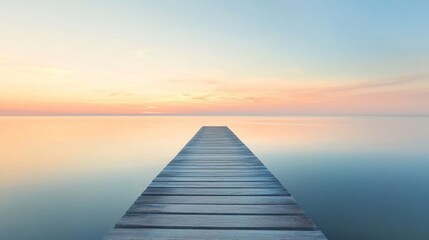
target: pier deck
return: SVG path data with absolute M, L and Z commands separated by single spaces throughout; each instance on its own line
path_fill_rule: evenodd
M 251 240 L 255 239 L 312 240 L 327 240 L 323 234 L 297 204 L 294 199 L 282 185 L 253 153 L 241 142 L 228 127 L 202 127 L 180 152 L 163 170 L 153 181 L 108 234 L 103 239 L 108 240 L 118 240 L 161 239 L 165 240 L 204 239 L 241 239 Z

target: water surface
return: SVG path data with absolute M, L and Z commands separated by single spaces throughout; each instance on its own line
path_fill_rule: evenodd
M 429 236 L 426 226 L 429 221 L 429 118 L 425 117 L 1 117 L 0 122 L 0 239 L 45 240 L 99 239 L 110 229 L 157 174 L 179 151 L 202 125 L 228 125 L 268 167 L 293 195 L 301 206 L 330 240 L 348 239 L 385 240 L 407 239 L 428 240 Z

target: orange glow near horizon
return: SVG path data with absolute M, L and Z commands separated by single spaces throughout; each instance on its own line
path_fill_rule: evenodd
M 0 115 L 149 115 L 190 114 L 194 115 L 205 114 L 223 115 L 236 114 L 249 115 L 316 114 L 426 114 L 429 104 L 429 92 L 427 88 L 426 76 L 416 76 L 395 78 L 384 80 L 360 82 L 353 80 L 346 84 L 338 80 L 326 81 L 308 79 L 296 82 L 282 81 L 275 79 L 259 80 L 255 81 L 243 79 L 234 81 L 225 79 L 214 81 L 185 80 L 181 81 L 163 81 L 151 84 L 150 88 L 145 88 L 145 84 L 130 84 L 126 82 L 116 88 L 107 87 L 103 89 L 104 84 L 80 82 L 74 83 L 56 76 L 55 84 L 31 81 L 31 76 L 27 76 L 24 80 L 13 82 L 1 82 L 3 86 L 0 90 Z M 13 74 L 6 75 L 4 71 L 0 71 L 0 78 L 5 79 L 20 79 Z

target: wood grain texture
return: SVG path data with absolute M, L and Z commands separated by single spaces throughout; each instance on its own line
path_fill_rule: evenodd
M 314 230 L 317 228 L 308 217 L 304 215 L 192 215 L 170 214 L 126 214 L 116 225 L 117 228 L 141 228 L 145 227 L 160 228 L 194 229 L 232 229 L 277 230 Z
M 202 127 L 169 164 L 163 169 L 115 226 L 113 230 L 105 236 L 104 240 L 117 240 L 162 239 L 166 240 L 195 239 L 220 239 L 253 240 L 259 239 L 308 240 L 327 240 L 323 234 L 297 204 L 295 200 L 289 193 L 264 165 L 235 135 L 228 127 Z
M 304 214 L 300 207 L 297 205 L 208 205 L 210 204 L 203 205 L 181 204 L 133 204 L 128 211 L 128 213 L 168 213 L 172 214 L 176 213 L 183 214 L 201 214 L 244 215 L 299 215 Z
M 176 196 L 148 195 L 144 195 L 139 197 L 136 201 L 136 203 L 157 203 L 180 204 L 210 204 L 247 205 L 251 204 L 262 205 L 276 205 L 293 204 L 297 204 L 294 198 L 290 196 L 190 196 Z
M 160 177 L 273 177 L 273 176 L 270 172 L 264 173 L 252 173 L 244 172 L 246 173 L 230 172 L 224 172 L 226 173 L 218 172 L 194 172 L 196 173 L 188 172 L 181 172 L 177 173 L 167 172 L 163 172 L 158 175 Z
M 179 165 L 167 165 L 169 166 L 165 167 L 163 172 L 173 170 L 173 171 L 182 170 L 193 170 L 191 171 L 198 170 L 233 170 L 237 171 L 254 170 L 267 170 L 265 166 L 260 165 L 256 166 L 233 166 L 224 166 L 220 165 L 220 166 L 194 165 L 183 166 Z
M 178 182 L 174 181 L 172 182 L 153 182 L 148 186 L 151 187 L 179 187 L 183 188 L 184 187 L 191 188 L 196 187 L 201 188 L 199 187 L 210 188 L 237 188 L 241 187 L 246 188 L 282 188 L 282 185 L 278 182 Z
M 189 229 L 168 229 L 146 228 L 133 229 L 119 228 L 114 228 L 103 240 L 327 240 L 321 231 L 295 231 L 291 230 L 287 231 L 281 230 L 211 230 Z
M 249 177 L 224 177 L 220 176 L 216 177 L 215 176 L 195 177 L 184 176 L 182 177 L 178 176 L 174 177 L 168 177 L 158 176 L 160 177 L 156 177 L 153 181 L 171 181 L 182 182 L 195 181 L 202 182 L 200 181 L 211 182 L 241 182 L 245 181 L 250 182 L 275 182 L 279 181 L 276 178 L 272 177 L 263 177 L 259 176 Z
M 209 168 L 201 169 L 180 169 L 172 167 L 163 170 L 162 173 L 229 173 L 236 174 L 245 173 L 262 174 L 271 173 L 266 169 L 207 169 Z
M 184 187 L 166 188 L 148 187 L 143 193 L 142 195 L 160 195 L 183 196 L 286 196 L 291 195 L 283 188 L 236 188 L 188 188 Z

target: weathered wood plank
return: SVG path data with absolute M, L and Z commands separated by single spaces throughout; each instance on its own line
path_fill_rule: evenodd
M 247 164 L 256 163 L 264 165 L 259 160 L 251 159 L 243 159 L 235 158 L 237 159 L 220 158 L 214 159 L 212 158 L 208 159 L 200 158 L 202 157 L 191 159 L 180 159 L 176 157 L 177 158 L 170 162 L 173 163 L 192 163 L 197 164 L 201 163 L 212 164 L 218 164 L 223 163 L 228 164 Z
M 215 143 L 206 143 L 196 142 L 192 142 L 184 146 L 188 148 L 189 147 L 247 147 L 244 144 L 240 143 L 219 143 L 221 142 Z
M 259 159 L 255 159 L 251 156 L 247 157 L 248 156 L 226 156 L 210 155 L 212 156 L 206 155 L 199 155 L 201 156 L 193 155 L 178 155 L 171 161 L 174 162 L 193 162 L 195 161 L 196 163 L 201 162 L 222 162 L 241 163 L 239 162 L 247 163 L 251 163 L 255 162 L 262 163 Z
M 194 165 L 203 164 L 215 164 L 213 165 L 220 164 L 240 165 L 255 165 L 253 164 L 263 165 L 263 163 L 259 161 L 247 159 L 242 160 L 238 160 L 218 159 L 211 160 L 197 159 L 191 160 L 187 159 L 181 160 L 182 159 L 178 159 L 170 162 L 170 164 L 196 164 Z
M 167 175 L 168 174 L 172 175 L 177 174 L 177 175 L 184 174 L 195 174 L 194 176 L 202 175 L 205 176 L 210 176 L 208 175 L 215 176 L 217 175 L 222 176 L 228 176 L 226 175 L 233 176 L 257 176 L 255 175 L 262 176 L 273 176 L 270 171 L 258 171 L 238 170 L 233 171 L 230 169 L 225 169 L 225 172 L 222 171 L 222 169 L 215 170 L 197 169 L 185 170 L 171 171 L 167 171 L 159 173 L 162 175 L 163 174 Z M 231 171 L 226 171 L 226 170 L 230 170 Z
M 202 156 L 194 155 L 178 155 L 172 160 L 177 160 L 181 159 L 184 160 L 219 160 L 221 159 L 230 161 L 231 160 L 255 160 L 260 161 L 253 155 L 232 155 L 228 156 L 212 155 L 200 155 Z
M 166 172 L 168 173 L 161 173 L 157 176 L 162 177 L 272 177 L 274 176 L 270 173 L 236 173 L 232 172 L 228 173 L 212 173 L 208 172 L 192 173 L 186 172 L 180 173 L 170 173 Z
M 262 170 L 265 166 L 262 165 L 249 163 L 250 164 L 244 163 L 245 164 L 236 163 L 238 164 L 218 163 L 198 163 L 194 164 L 186 163 L 172 163 L 169 165 L 166 166 L 169 167 L 176 167 L 179 169 L 202 169 L 206 168 L 214 170 L 217 169 L 225 169 L 223 168 L 230 169 L 243 169 L 248 167 L 252 167 L 248 169 L 250 170 L 255 169 L 259 169 L 260 166 Z
M 249 162 L 229 162 L 223 161 L 217 162 L 219 161 L 213 161 L 209 162 L 203 161 L 204 162 L 198 161 L 193 162 L 191 161 L 171 161 L 167 166 L 191 167 L 193 166 L 196 167 L 211 167 L 209 166 L 218 167 L 227 167 L 231 166 L 232 167 L 244 167 L 251 166 L 260 167 L 264 167 L 262 163 L 260 162 L 253 162 L 255 161 Z
M 278 182 L 177 182 L 173 181 L 175 182 L 153 182 L 148 186 L 151 187 L 186 187 L 190 188 L 194 187 L 215 188 L 235 188 L 239 187 L 248 188 L 282 188 L 283 186 Z
M 203 164 L 208 165 L 240 165 L 263 165 L 261 162 L 253 160 L 238 160 L 234 161 L 226 160 L 175 160 L 169 163 L 172 164 L 184 164 L 201 165 Z
M 193 144 L 186 146 L 182 149 L 202 149 L 206 150 L 215 149 L 244 149 L 249 150 L 246 146 L 242 144 L 243 145 L 237 146 L 227 145 L 223 146 L 219 146 L 219 144 L 217 144 L 209 146 L 197 146 Z
M 275 182 L 279 181 L 276 178 L 272 177 L 261 177 L 257 176 L 253 177 L 204 177 L 162 177 L 158 176 L 152 181 L 166 181 L 171 182 L 169 181 L 186 182 L 202 182 L 200 181 L 209 182 Z
M 166 168 L 161 172 L 166 173 L 184 173 L 182 172 L 189 173 L 259 173 L 257 174 L 264 173 L 271 173 L 266 169 L 262 168 L 258 169 L 213 169 L 206 168 L 198 169 L 184 169 L 172 167 L 168 168 Z
M 191 155 L 193 154 L 202 155 L 206 154 L 211 155 L 213 154 L 220 155 L 220 154 L 225 155 L 231 154 L 232 155 L 249 155 L 252 153 L 248 150 L 242 149 L 212 149 L 208 150 L 204 149 L 185 149 L 180 152 L 181 155 Z
M 263 163 L 258 160 L 250 158 L 231 158 L 231 156 L 226 157 L 218 156 L 217 158 L 213 158 L 213 156 L 208 157 L 210 158 L 205 158 L 205 156 L 198 156 L 193 158 L 189 156 L 185 157 L 179 155 L 175 157 L 175 159 L 171 162 L 179 162 L 183 163 L 187 162 L 189 163 L 193 162 L 198 163 Z
M 200 153 L 194 152 L 196 153 L 191 153 L 181 154 L 178 156 L 185 157 L 190 157 L 201 158 L 202 160 L 206 160 L 203 158 L 208 157 L 212 158 L 215 156 L 219 158 L 223 158 L 226 160 L 230 160 L 227 158 L 231 158 L 232 161 L 233 159 L 233 157 L 243 157 L 247 156 L 251 157 L 252 156 L 251 153 L 244 154 L 244 153 L 204 153 Z
M 261 166 L 239 166 L 235 165 L 229 166 L 216 165 L 212 166 L 208 165 L 209 166 L 199 165 L 190 165 L 186 166 L 176 165 L 166 165 L 168 166 L 164 168 L 164 172 L 166 169 L 167 171 L 172 170 L 241 170 L 257 170 L 261 169 L 263 170 L 267 170 L 265 166 L 259 165 Z
M 198 138 L 200 139 L 195 139 L 190 141 L 185 147 L 202 147 L 211 146 L 216 144 L 217 147 L 224 147 L 222 146 L 229 147 L 246 147 L 241 141 L 233 139 L 223 138 L 216 138 L 208 139 Z
M 271 230 L 315 230 L 316 227 L 308 217 L 304 215 L 195 215 L 165 214 L 126 214 L 115 226 L 118 228 L 138 228 L 142 227 L 165 228 L 192 229 L 238 229 Z
M 191 196 L 193 197 L 185 196 L 171 196 L 149 195 L 145 195 L 138 198 L 135 203 L 155 203 L 182 204 L 216 204 L 239 205 L 276 205 L 297 204 L 294 198 L 290 196 Z
M 291 195 L 283 188 L 269 188 L 265 189 L 255 188 L 177 188 L 166 188 L 148 187 L 141 195 L 160 195 L 183 196 L 244 196 L 286 196 Z
M 240 149 L 251 150 L 242 144 L 237 145 L 237 144 L 232 145 L 222 144 L 218 144 L 214 145 L 214 144 L 201 145 L 201 143 L 199 143 L 199 145 L 194 144 L 186 145 L 183 149 L 189 150 L 196 149 L 204 150 L 219 149 L 231 150 Z
M 103 240 L 192 240 L 267 240 L 327 240 L 321 231 L 303 231 L 291 230 L 287 231 L 281 230 L 210 230 L 188 229 L 169 229 L 147 228 L 130 229 L 118 228 L 112 230 Z
M 181 204 L 133 204 L 128 211 L 128 213 L 155 213 L 186 214 L 223 214 L 234 215 L 232 214 L 241 215 L 299 215 L 304 213 L 298 205 L 203 205 Z
M 252 156 L 252 154 L 250 151 L 238 150 L 231 151 L 225 150 L 206 150 L 208 151 L 202 150 L 192 150 L 194 151 L 190 151 L 180 152 L 180 155 L 184 156 L 203 155 L 208 155 L 229 156 L 227 155 L 236 156 Z
M 231 156 L 226 157 L 218 156 L 218 158 L 213 158 L 214 155 L 211 156 L 211 158 L 204 158 L 204 156 L 200 156 L 193 158 L 189 158 L 190 156 L 185 157 L 183 158 L 179 155 L 169 163 L 193 163 L 197 164 L 202 163 L 212 164 L 210 163 L 218 164 L 223 163 L 228 164 L 226 163 L 233 164 L 255 164 L 255 163 L 259 164 L 264 165 L 261 161 L 249 158 L 230 158 Z

